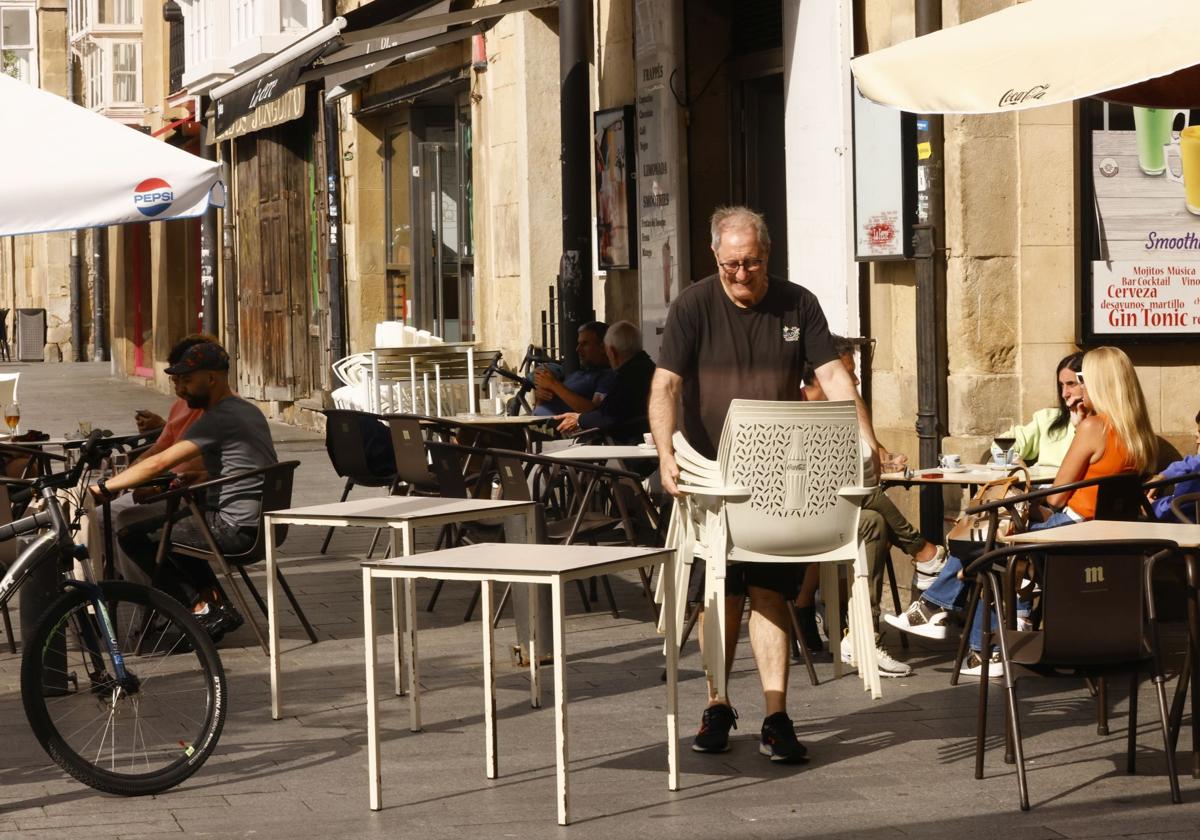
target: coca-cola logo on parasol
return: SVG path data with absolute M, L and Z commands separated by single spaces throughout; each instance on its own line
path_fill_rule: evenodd
M 1018 106 L 1030 100 L 1041 100 L 1049 90 L 1050 84 L 1040 84 L 1023 91 L 1020 90 L 1010 89 L 1001 96 L 997 106 L 1001 108 Z
M 134 189 L 133 198 L 134 205 L 141 214 L 148 217 L 154 217 L 166 211 L 174 201 L 174 195 L 171 185 L 161 178 L 148 178 L 139 183 Z

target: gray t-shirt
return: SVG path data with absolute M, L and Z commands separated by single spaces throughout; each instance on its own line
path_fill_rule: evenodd
M 199 448 L 209 477 L 216 478 L 267 466 L 278 461 L 265 417 L 255 406 L 240 397 L 230 395 L 205 411 L 183 434 L 183 440 L 191 441 Z M 257 476 L 223 485 L 209 490 L 208 507 L 219 511 L 222 518 L 230 525 L 258 527 L 263 477 Z

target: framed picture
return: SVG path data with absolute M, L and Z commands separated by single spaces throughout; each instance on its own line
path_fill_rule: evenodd
M 633 144 L 635 135 L 633 105 L 598 111 L 594 114 L 594 145 L 596 188 L 596 226 L 598 269 L 634 269 L 637 264 L 636 221 L 633 198 L 636 194 L 635 176 L 636 158 Z
M 1169 341 L 1200 334 L 1200 128 L 1193 124 L 1198 113 L 1185 108 L 1165 109 L 1140 108 L 1088 99 L 1081 102 L 1079 147 L 1081 156 L 1079 192 L 1081 227 L 1079 336 L 1085 344 Z

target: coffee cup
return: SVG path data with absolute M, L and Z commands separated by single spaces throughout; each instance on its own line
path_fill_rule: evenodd
M 962 464 L 961 455 L 957 454 L 941 454 L 939 457 L 939 466 L 943 469 L 960 469 Z
M 1200 215 L 1200 125 L 1187 127 L 1181 132 L 1178 141 L 1163 146 L 1166 178 L 1184 185 L 1186 209 L 1194 215 Z M 1178 155 L 1180 162 L 1180 171 L 1177 176 L 1171 164 L 1172 153 Z
M 1172 134 L 1176 118 L 1183 116 L 1182 128 L 1187 128 L 1190 114 L 1185 110 L 1147 108 L 1135 106 L 1133 112 L 1138 152 L 1139 167 L 1146 175 L 1155 176 L 1163 174 L 1166 169 L 1164 147 L 1172 143 Z

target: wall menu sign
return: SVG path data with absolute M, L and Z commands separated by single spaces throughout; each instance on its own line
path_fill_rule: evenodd
M 653 356 L 657 355 L 669 305 L 678 295 L 687 266 L 687 243 L 686 150 L 682 108 L 675 94 L 685 95 L 686 86 L 683 50 L 682 11 L 680 0 L 637 0 L 635 7 L 636 138 L 638 245 L 637 264 L 640 271 L 640 306 L 644 347 Z
M 1144 341 L 1200 334 L 1200 125 L 1190 126 L 1193 115 L 1183 109 L 1154 109 L 1102 103 L 1093 99 L 1085 103 L 1081 146 L 1090 172 L 1082 179 L 1083 207 L 1093 204 L 1095 213 L 1087 213 L 1082 258 L 1083 292 L 1082 330 L 1084 342 Z

